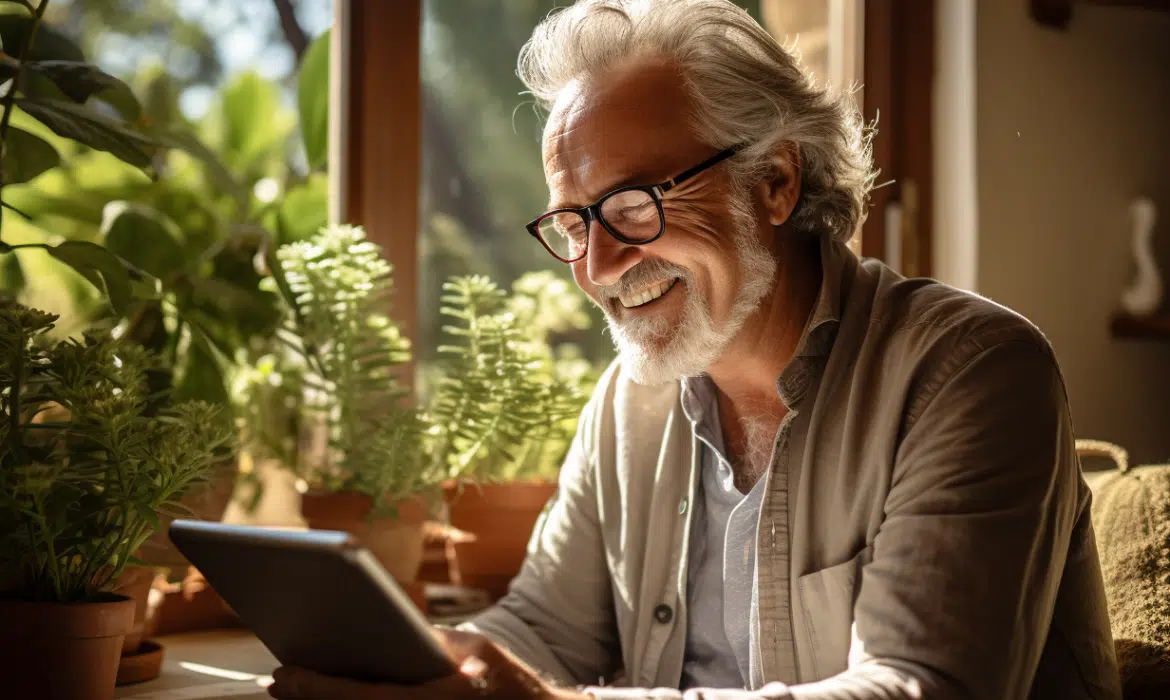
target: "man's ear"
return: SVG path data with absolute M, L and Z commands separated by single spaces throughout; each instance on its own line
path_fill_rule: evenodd
M 801 166 L 799 150 L 794 144 L 788 143 L 781 145 L 769 160 L 769 172 L 756 188 L 768 217 L 769 223 L 775 226 L 783 225 L 793 213 L 801 191 Z

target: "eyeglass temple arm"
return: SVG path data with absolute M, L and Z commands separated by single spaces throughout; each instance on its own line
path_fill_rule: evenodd
M 695 166 L 685 171 L 679 175 L 659 185 L 661 191 L 666 192 L 672 189 L 679 184 L 703 171 L 736 154 L 740 148 L 739 146 L 726 149 Z

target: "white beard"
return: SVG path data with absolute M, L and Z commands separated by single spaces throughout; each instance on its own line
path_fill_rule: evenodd
M 619 321 L 607 312 L 608 325 L 621 359 L 623 370 L 637 383 L 647 385 L 660 384 L 703 373 L 721 356 L 751 314 L 755 312 L 772 288 L 777 264 L 771 253 L 759 243 L 755 235 L 756 221 L 746 196 L 734 197 L 731 203 L 734 229 L 733 238 L 741 275 L 739 289 L 726 321 L 718 328 L 712 319 L 709 302 L 694 285 L 692 275 L 684 268 L 659 260 L 649 260 L 633 268 L 612 288 L 630 292 L 655 281 L 677 277 L 686 295 L 685 305 L 676 324 L 661 317 L 638 318 Z

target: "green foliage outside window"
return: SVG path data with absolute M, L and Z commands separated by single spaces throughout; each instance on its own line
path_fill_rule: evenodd
M 279 318 L 276 297 L 257 286 L 266 272 L 263 257 L 278 245 L 305 238 L 326 222 L 327 182 L 324 173 L 299 174 L 290 167 L 287 153 L 296 120 L 294 113 L 279 106 L 277 86 L 252 74 L 242 74 L 220 91 L 214 111 L 196 125 L 180 118 L 166 74 L 142 75 L 141 93 L 172 96 L 148 101 L 143 113 L 161 140 L 184 147 L 158 156 L 159 176 L 153 180 L 138 175 L 105 154 L 74 151 L 60 166 L 9 192 L 8 199 L 30 218 L 16 232 L 27 240 L 51 240 L 56 237 L 98 244 L 160 280 L 160 294 L 133 297 L 120 307 L 103 310 L 100 296 L 85 290 L 64 306 L 75 309 L 73 328 L 84 327 L 110 312 L 118 335 L 150 348 L 164 358 L 165 383 L 174 383 L 178 397 L 226 402 L 229 368 L 239 355 L 262 354 Z M 70 273 L 59 265 L 31 257 L 22 259 L 42 289 L 68 284 Z M 10 289 L 37 301 L 37 289 L 23 284 Z

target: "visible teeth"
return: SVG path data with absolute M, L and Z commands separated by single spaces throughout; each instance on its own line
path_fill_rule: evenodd
M 672 287 L 677 280 L 669 280 L 654 285 L 643 290 L 629 295 L 619 296 L 620 303 L 626 308 L 634 308 L 646 304 L 653 300 L 658 298 Z

